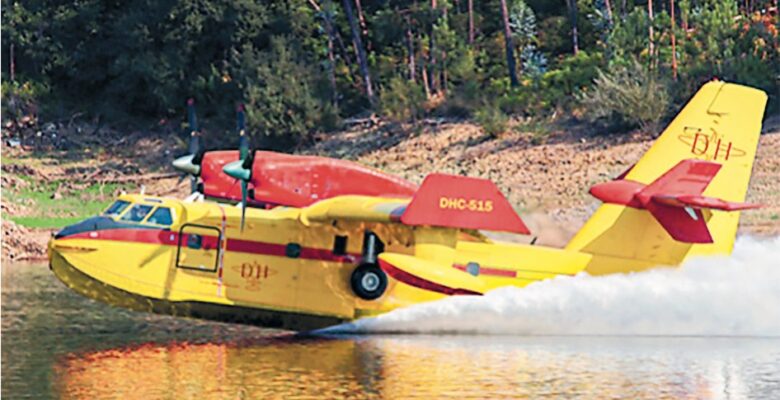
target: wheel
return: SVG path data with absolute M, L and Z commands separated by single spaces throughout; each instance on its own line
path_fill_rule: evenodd
M 368 300 L 373 300 L 381 297 L 387 287 L 387 277 L 383 271 L 378 266 L 371 264 L 362 264 L 355 269 L 351 276 L 351 286 L 354 293 L 360 298 Z

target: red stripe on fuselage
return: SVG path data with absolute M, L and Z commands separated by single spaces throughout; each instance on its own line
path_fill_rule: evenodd
M 166 230 L 150 229 L 110 229 L 96 231 L 84 232 L 60 238 L 56 240 L 81 239 L 116 241 L 150 244 L 178 246 L 180 233 Z M 286 257 L 287 245 L 282 244 L 234 239 L 227 239 L 227 251 L 239 252 L 271 256 Z M 331 250 L 301 247 L 299 258 L 310 260 L 347 263 L 353 263 L 361 257 L 355 254 L 341 255 L 334 255 Z M 202 239 L 201 245 L 205 249 L 216 249 L 218 245 L 218 237 L 201 235 Z M 181 242 L 187 244 L 188 234 L 184 234 Z
M 432 291 L 449 295 L 482 295 L 482 293 L 460 288 L 453 288 L 432 282 L 411 274 L 396 267 L 383 260 L 379 260 L 380 267 L 389 275 L 399 281 L 412 286 L 426 290 Z

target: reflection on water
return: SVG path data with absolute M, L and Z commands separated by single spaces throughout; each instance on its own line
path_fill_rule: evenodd
M 44 265 L 3 265 L 2 394 L 11 398 L 232 398 L 468 398 L 696 398 L 780 398 L 780 340 L 755 338 L 686 338 L 383 336 L 302 338 L 275 331 L 141 314 L 112 308 L 78 297 L 55 280 Z

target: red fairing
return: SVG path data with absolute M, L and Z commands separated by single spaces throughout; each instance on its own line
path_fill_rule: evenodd
M 416 192 L 417 186 L 405 180 L 349 161 L 313 156 L 292 155 L 258 150 L 255 154 L 251 181 L 254 191 L 254 200 L 259 201 L 297 207 L 305 207 L 323 199 L 344 195 L 360 195 L 399 198 L 409 198 Z
M 483 179 L 441 174 L 428 175 L 401 217 L 403 223 L 409 225 L 421 225 L 469 229 L 510 232 L 522 234 L 530 234 L 529 230 L 493 182 Z

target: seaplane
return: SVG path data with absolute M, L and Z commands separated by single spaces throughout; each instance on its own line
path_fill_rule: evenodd
M 631 168 L 613 180 L 590 187 L 591 195 L 603 202 L 564 248 L 496 241 L 487 234 L 494 231 L 528 236 L 528 228 L 494 183 L 486 179 L 442 174 L 429 174 L 419 186 L 350 161 L 249 150 L 247 140 L 241 138 L 239 151 L 196 151 L 175 163 L 178 169 L 192 175 L 206 200 L 178 199 L 135 194 L 120 195 L 102 214 L 60 230 L 47 245 L 51 270 L 67 286 L 86 297 L 135 310 L 256 325 L 298 331 L 309 331 L 452 295 L 480 295 L 503 286 L 524 286 L 561 275 L 625 273 L 659 267 L 675 267 L 693 257 L 727 255 L 732 251 L 741 211 L 760 206 L 745 201 L 768 96 L 759 89 L 713 80 L 700 88 L 652 145 Z M 239 131 L 243 133 L 243 117 L 239 111 Z

